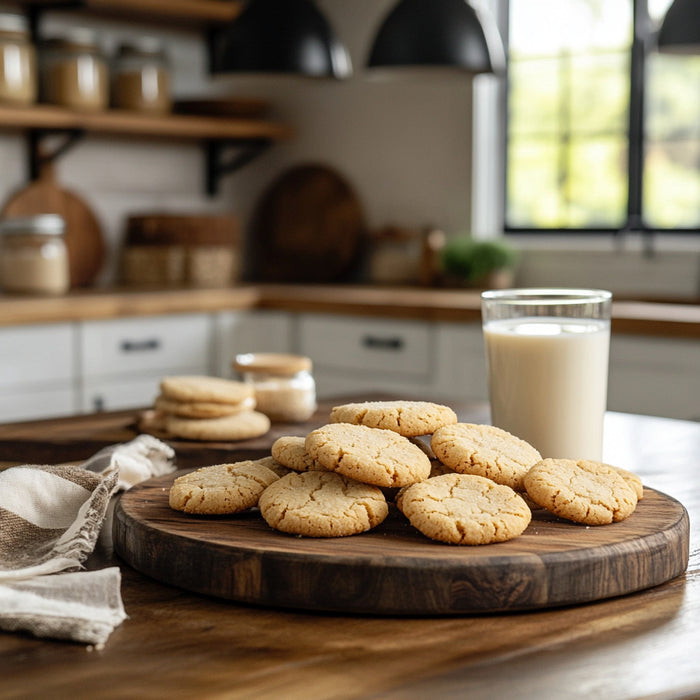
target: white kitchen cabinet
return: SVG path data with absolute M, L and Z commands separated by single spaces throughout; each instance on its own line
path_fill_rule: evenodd
M 608 404 L 610 410 L 685 419 L 700 420 L 700 344 L 697 340 L 634 336 L 613 335 L 611 341 Z
M 480 323 L 464 323 L 442 322 L 436 324 L 435 331 L 436 338 L 434 395 L 438 398 L 472 401 L 488 401 L 488 387 L 486 361 L 482 328 Z
M 71 414 L 77 410 L 77 396 L 75 384 L 77 374 L 75 329 L 70 323 L 0 328 L 0 421 L 10 421 Z
M 417 399 L 428 394 L 433 382 L 431 323 L 416 321 L 402 321 L 380 318 L 368 318 L 322 314 L 300 314 L 297 320 L 298 352 L 313 358 L 318 395 L 322 398 L 334 395 L 392 392 Z
M 169 316 L 161 316 L 84 322 L 79 325 L 80 385 L 80 409 L 86 412 L 150 405 L 157 393 L 159 383 L 163 376 L 170 374 L 213 374 L 213 361 L 214 320 L 210 314 L 184 314 Z

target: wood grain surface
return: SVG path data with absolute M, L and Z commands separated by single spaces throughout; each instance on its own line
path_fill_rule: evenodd
M 688 699 L 700 697 L 700 625 L 700 423 L 613 413 L 606 415 L 605 459 L 639 473 L 648 487 L 679 499 L 690 514 L 690 558 L 687 571 L 666 583 L 634 593 L 585 604 L 526 611 L 445 616 L 405 616 L 322 613 L 244 604 L 189 592 L 143 575 L 113 555 L 110 528 L 105 528 L 88 567 L 121 566 L 123 599 L 128 617 L 101 649 L 13 633 L 0 633 L 0 696 L 5 700 L 59 698 L 221 699 L 320 700 L 462 698 L 485 700 L 504 698 L 590 700 Z M 80 456 L 87 459 L 93 446 L 124 434 L 124 414 L 105 414 L 1 427 L 0 460 L 23 463 L 40 442 L 68 449 L 71 439 L 86 437 Z M 481 420 L 481 405 L 457 405 L 462 420 Z
M 168 506 L 168 491 L 178 472 L 141 483 L 119 499 L 114 522 L 114 542 L 117 553 L 134 568 L 161 581 L 199 593 L 256 604 L 326 611 L 379 614 L 454 614 L 529 609 L 581 603 L 624 594 L 657 585 L 681 574 L 688 564 L 689 526 L 687 513 L 678 501 L 648 488 L 634 515 L 619 523 L 590 528 L 562 520 L 541 509 L 534 512 L 532 522 L 522 536 L 504 543 L 472 547 L 452 546 L 432 541 L 420 534 L 392 504 L 388 518 L 373 531 L 352 537 L 324 539 L 292 537 L 269 528 L 256 509 L 230 517 L 194 516 L 175 511 Z

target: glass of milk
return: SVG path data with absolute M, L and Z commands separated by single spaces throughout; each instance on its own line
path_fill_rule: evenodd
M 530 443 L 546 458 L 588 459 L 598 461 L 602 460 L 603 426 L 607 397 L 611 293 L 603 290 L 557 289 L 512 289 L 487 291 L 482 294 L 482 317 L 487 363 L 492 423 Z

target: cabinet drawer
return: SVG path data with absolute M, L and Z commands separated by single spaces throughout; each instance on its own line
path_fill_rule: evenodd
M 430 371 L 430 333 L 428 324 L 419 322 L 405 322 L 381 319 L 363 319 L 317 315 L 300 318 L 300 348 L 302 353 L 309 356 L 321 367 L 330 367 L 426 377 Z
M 168 316 L 84 322 L 81 328 L 81 349 L 83 377 L 94 377 L 136 373 L 165 373 L 191 367 L 205 367 L 209 372 L 212 354 L 212 326 L 210 317 L 203 314 Z
M 3 391 L 0 397 L 0 422 L 10 422 L 26 420 L 50 418 L 71 415 L 76 412 L 76 393 L 72 385 L 61 384 L 53 387 L 32 388 Z
M 145 408 L 151 406 L 159 391 L 159 386 L 162 375 L 158 374 L 133 378 L 126 378 L 98 380 L 90 380 L 85 383 L 82 389 L 80 399 L 80 408 L 82 412 L 90 413 L 98 411 L 117 410 L 136 408 Z M 201 373 L 193 369 L 192 374 Z
M 0 386 L 5 387 L 34 385 L 55 381 L 72 381 L 75 376 L 74 349 L 74 328 L 69 324 L 50 324 L 44 325 L 5 328 L 0 330 Z

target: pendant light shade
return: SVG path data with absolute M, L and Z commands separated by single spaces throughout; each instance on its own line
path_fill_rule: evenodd
M 700 2 L 696 0 L 675 0 L 667 11 L 657 38 L 659 51 L 666 53 L 691 54 L 700 54 Z
M 474 8 L 464 0 L 401 0 L 390 12 L 381 25 L 372 46 L 368 63 L 369 67 L 429 66 L 438 67 L 455 67 L 472 74 L 501 72 L 505 67 L 504 51 L 498 30 L 494 22 L 481 17 Z
M 314 77 L 348 78 L 352 73 L 351 62 L 347 52 L 334 33 L 329 23 L 311 0 L 249 0 L 241 13 L 218 37 L 212 58 L 212 70 L 216 73 L 243 72 L 256 73 L 291 73 Z

